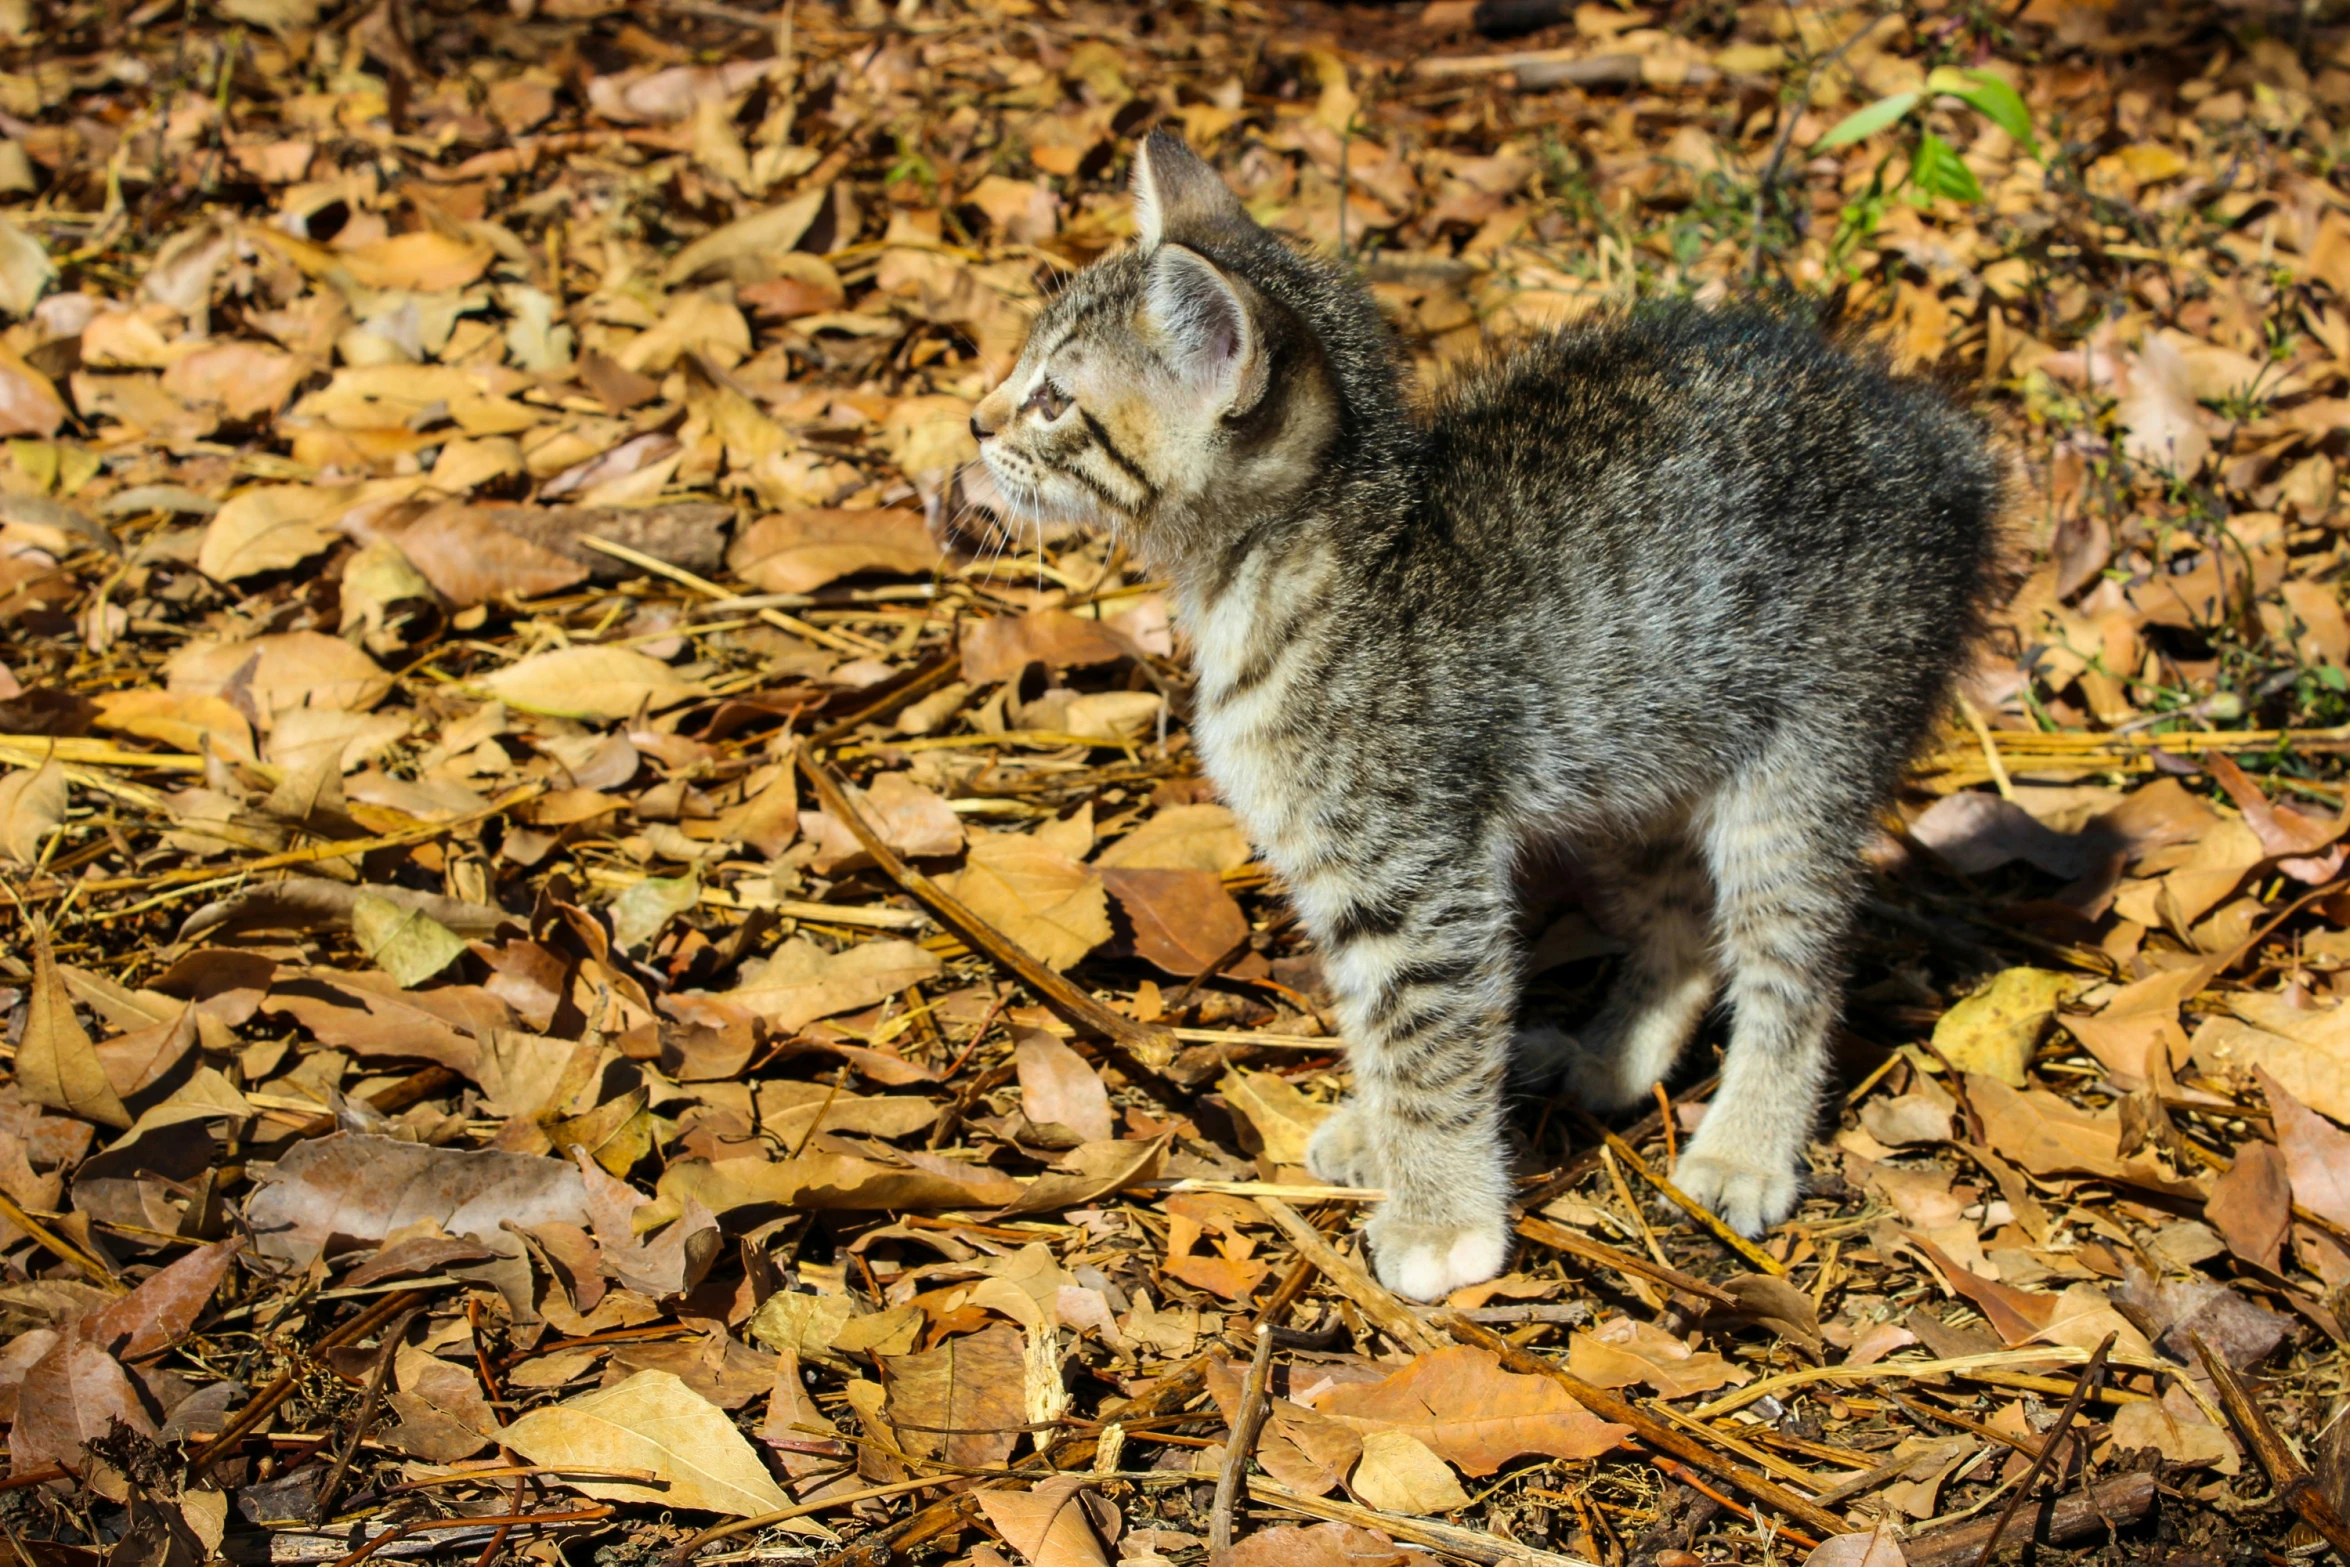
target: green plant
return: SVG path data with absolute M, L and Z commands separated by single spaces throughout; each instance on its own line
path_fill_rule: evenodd
M 1813 150 L 1832 150 L 1911 121 L 1933 100 L 1949 97 L 1965 104 L 2003 128 L 2029 155 L 2038 156 L 2029 109 L 2012 86 L 1987 71 L 1937 66 L 1918 89 L 1887 95 L 1845 117 L 1820 138 Z M 1956 149 L 1920 121 L 1904 174 L 1889 187 L 1885 178 L 1900 147 L 1891 148 L 1879 162 L 1866 191 L 1843 210 L 1834 249 L 1839 260 L 1877 228 L 1889 203 L 1898 197 L 1922 209 L 1939 197 L 1973 205 L 1985 199 L 1981 186 Z

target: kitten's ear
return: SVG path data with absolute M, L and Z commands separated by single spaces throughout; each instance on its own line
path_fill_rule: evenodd
M 1267 375 L 1261 335 L 1250 304 L 1256 291 L 1226 274 L 1197 252 L 1173 243 L 1160 245 L 1151 256 L 1147 271 L 1146 313 L 1180 372 L 1219 413 L 1245 412 L 1263 396 Z
M 1162 129 L 1150 133 L 1134 158 L 1132 180 L 1135 226 L 1142 250 L 1155 251 L 1165 239 L 1181 240 L 1217 226 L 1250 221 L 1241 203 L 1215 172 L 1173 133 Z

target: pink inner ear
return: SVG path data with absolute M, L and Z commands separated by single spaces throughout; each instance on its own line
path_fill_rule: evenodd
M 1172 247 L 1162 251 L 1152 264 L 1150 288 L 1151 310 L 1183 369 L 1195 377 L 1216 383 L 1227 376 L 1243 348 L 1245 333 L 1242 303 L 1222 274 L 1196 253 Z

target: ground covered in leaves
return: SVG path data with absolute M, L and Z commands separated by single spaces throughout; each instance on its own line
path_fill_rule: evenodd
M 2342 1542 L 2350 1260 L 2350 644 L 2340 479 L 2350 398 L 2350 30 L 2335 5 L 1769 4 L 1105 5 L 1082 0 L 512 1 L 0 0 L 0 1001 L 12 1066 L 0 1096 L 0 1418 L 10 1422 L 0 1530 L 37 1567 L 452 1560 L 1202 1567 L 1225 1528 L 1247 1566 L 1974 1562 L 2000 1519 L 2043 1560 L 2297 1562 Z M 1301 1150 L 1346 1081 L 1309 946 L 1188 749 L 1182 636 L 1159 589 L 1098 537 L 1012 538 L 974 473 L 966 421 L 1057 278 L 1123 240 L 1129 149 L 1163 123 L 1211 155 L 1260 217 L 1358 265 L 1428 376 L 1485 342 L 1642 298 L 1788 298 L 1983 406 L 2017 473 L 2011 570 L 1992 642 L 1882 841 L 1811 1197 L 1758 1247 L 1662 1201 L 1674 1143 L 1702 1116 L 1719 1026 L 1638 1126 L 1524 1107 L 1522 1244 L 1508 1276 L 1427 1309 L 1385 1295 L 1350 1237 L 1367 1198 L 1312 1184 Z M 1612 943 L 1570 907 L 1534 920 L 1532 1011 L 1571 1024 L 1605 983 Z

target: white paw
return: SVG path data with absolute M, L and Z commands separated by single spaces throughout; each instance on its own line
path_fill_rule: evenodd
M 1307 1167 L 1317 1180 L 1330 1184 L 1375 1189 L 1384 1183 L 1374 1144 L 1365 1127 L 1366 1118 L 1355 1103 L 1343 1103 L 1321 1123 L 1310 1139 L 1306 1157 Z
M 1367 1226 L 1377 1276 L 1389 1289 L 1406 1298 L 1423 1301 L 1439 1301 L 1455 1290 L 1493 1278 L 1502 1271 L 1509 1253 L 1508 1233 L 1501 1220 L 1467 1224 L 1418 1224 L 1379 1216 Z
M 1690 1154 L 1678 1160 L 1671 1179 L 1685 1193 L 1720 1217 L 1730 1228 L 1749 1238 L 1758 1237 L 1793 1213 L 1802 1191 L 1796 1173 L 1784 1165 L 1768 1168 L 1739 1164 L 1718 1157 Z
M 1596 1115 L 1608 1115 L 1639 1105 L 1653 1105 L 1654 1079 L 1628 1082 L 1624 1062 L 1615 1054 L 1584 1053 L 1575 1057 L 1568 1066 L 1561 1086 L 1587 1111 Z

